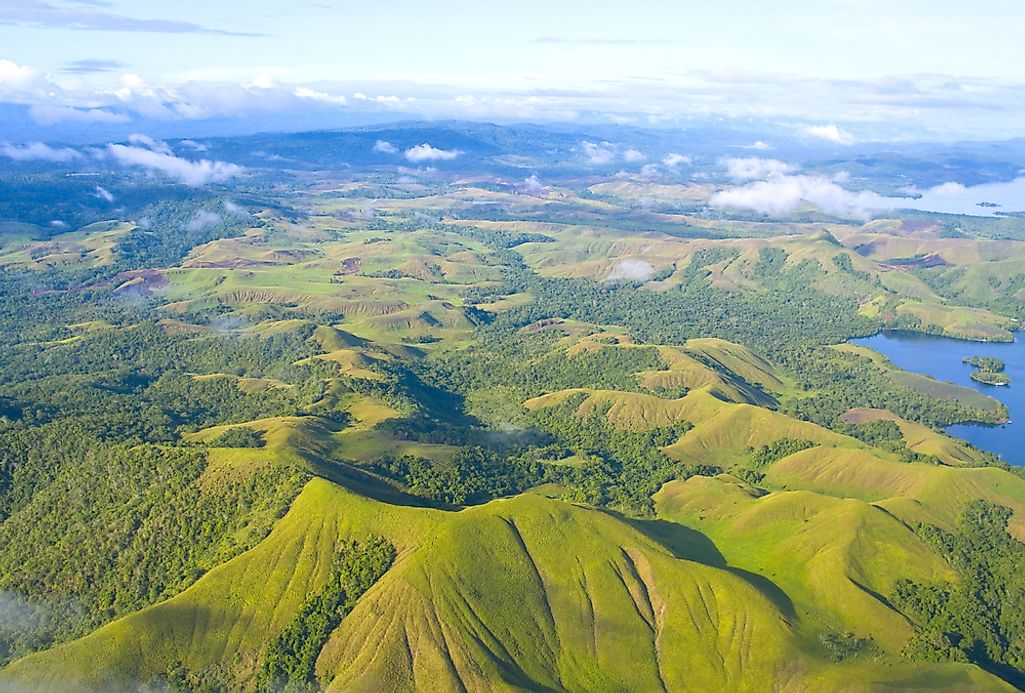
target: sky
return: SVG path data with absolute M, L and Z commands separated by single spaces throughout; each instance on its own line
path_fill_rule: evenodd
M 430 118 L 462 118 L 501 121 L 607 122 L 669 127 L 707 118 L 758 119 L 807 132 L 811 126 L 844 139 L 996 139 L 1025 135 L 1025 62 L 1018 48 L 1025 28 L 1025 4 L 1019 0 L 872 0 L 564 1 L 416 0 L 319 0 L 284 3 L 265 0 L 178 0 L 174 3 L 104 0 L 0 0 L 0 107 L 0 137 L 27 116 L 41 139 L 57 140 L 72 127 L 163 124 L 169 128 L 227 119 L 275 124 L 350 122 Z

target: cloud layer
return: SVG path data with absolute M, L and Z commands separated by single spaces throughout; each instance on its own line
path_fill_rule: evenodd
M 435 147 L 427 143 L 408 148 L 404 153 L 406 159 L 413 163 L 418 163 L 438 161 L 447 161 L 455 159 L 462 153 L 458 150 L 446 150 Z
M 745 158 L 724 158 L 720 162 L 726 169 L 728 177 L 736 181 L 746 181 L 763 180 L 771 176 L 787 174 L 795 172 L 797 167 L 775 159 L 767 159 L 755 157 L 747 157 Z
M 197 187 L 214 182 L 221 183 L 226 182 L 242 173 L 244 169 L 237 165 L 221 161 L 214 161 L 203 159 L 196 161 L 185 159 L 163 151 L 142 147 L 111 144 L 106 148 L 110 155 L 121 165 L 141 168 L 154 173 L 159 173 L 192 187 Z
M 780 217 L 791 214 L 804 204 L 809 204 L 828 214 L 848 218 L 867 218 L 875 211 L 896 208 L 901 200 L 885 197 L 870 191 L 851 192 L 843 188 L 828 178 L 816 175 L 774 175 L 768 179 L 720 191 L 711 197 L 710 206 L 723 209 L 750 211 L 763 215 Z
M 79 152 L 70 148 L 54 148 L 42 143 L 33 143 L 22 146 L 8 144 L 0 147 L 0 154 L 15 161 L 43 161 L 64 163 L 83 158 Z
M 607 279 L 611 281 L 619 280 L 632 281 L 644 281 L 650 278 L 654 274 L 655 270 L 653 266 L 647 261 L 636 259 L 623 259 L 616 264 Z
M 160 33 L 204 33 L 239 36 L 252 35 L 204 27 L 191 22 L 161 19 L 139 19 L 113 13 L 99 9 L 100 2 L 81 2 L 94 7 L 67 7 L 37 0 L 0 0 L 0 23 L 29 26 L 108 31 L 122 31 Z
M 854 136 L 850 133 L 833 124 L 817 126 L 809 126 L 804 129 L 805 134 L 815 138 L 842 145 L 852 145 L 855 141 Z

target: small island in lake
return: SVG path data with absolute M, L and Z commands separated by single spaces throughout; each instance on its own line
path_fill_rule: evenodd
M 975 369 L 970 377 L 974 381 L 989 385 L 998 386 L 1009 386 L 1011 382 L 1011 378 L 1004 373 L 1005 367 L 1005 362 L 997 358 L 989 357 L 976 357 L 965 358 L 964 363 L 970 365 Z

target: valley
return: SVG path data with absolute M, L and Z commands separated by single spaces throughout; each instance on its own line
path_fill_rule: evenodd
M 1025 627 L 1012 605 L 1024 590 L 1025 478 L 1011 420 L 1020 417 L 1020 321 L 1025 318 L 1025 226 L 1016 217 L 967 217 L 886 210 L 867 218 L 803 209 L 770 218 L 726 211 L 710 203 L 729 183 L 664 181 L 536 159 L 508 174 L 514 128 L 476 140 L 473 126 L 417 127 L 257 138 L 261 151 L 308 158 L 303 164 L 255 165 L 238 182 L 195 189 L 177 186 L 155 201 L 148 176 L 101 179 L 125 204 L 101 220 L 87 204 L 76 208 L 74 229 L 21 220 L 0 227 L 0 601 L 18 627 L 0 628 L 0 686 L 20 690 L 877 690 L 902 687 L 1010 691 L 1025 684 Z M 378 139 L 412 147 L 427 135 L 469 154 L 422 170 L 363 163 Z M 998 392 L 971 385 L 967 354 L 1004 358 L 1013 385 Z M 346 168 L 319 161 L 341 140 L 353 149 Z M 252 138 L 210 141 L 213 152 L 250 152 Z M 67 174 L 49 178 L 53 196 L 71 201 Z

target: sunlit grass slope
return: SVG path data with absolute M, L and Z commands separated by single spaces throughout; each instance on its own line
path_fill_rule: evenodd
M 318 659 L 317 671 L 333 690 L 668 690 L 865 689 L 877 684 L 919 680 L 935 686 L 999 688 L 996 682 L 973 668 L 960 665 L 908 665 L 887 658 L 877 665 L 829 663 L 794 626 L 794 616 L 775 590 L 736 571 L 700 562 L 701 557 L 656 541 L 646 526 L 591 509 L 527 495 L 453 513 L 389 505 L 363 498 L 323 480 L 311 481 L 267 539 L 250 551 L 217 568 L 179 596 L 109 624 L 83 639 L 19 660 L 2 672 L 2 682 L 36 691 L 118 689 L 151 679 L 178 663 L 191 671 L 228 670 L 245 680 L 257 669 L 263 649 L 294 615 L 303 599 L 327 581 L 333 556 L 344 540 L 380 535 L 397 546 L 397 563 L 361 600 L 333 634 Z

